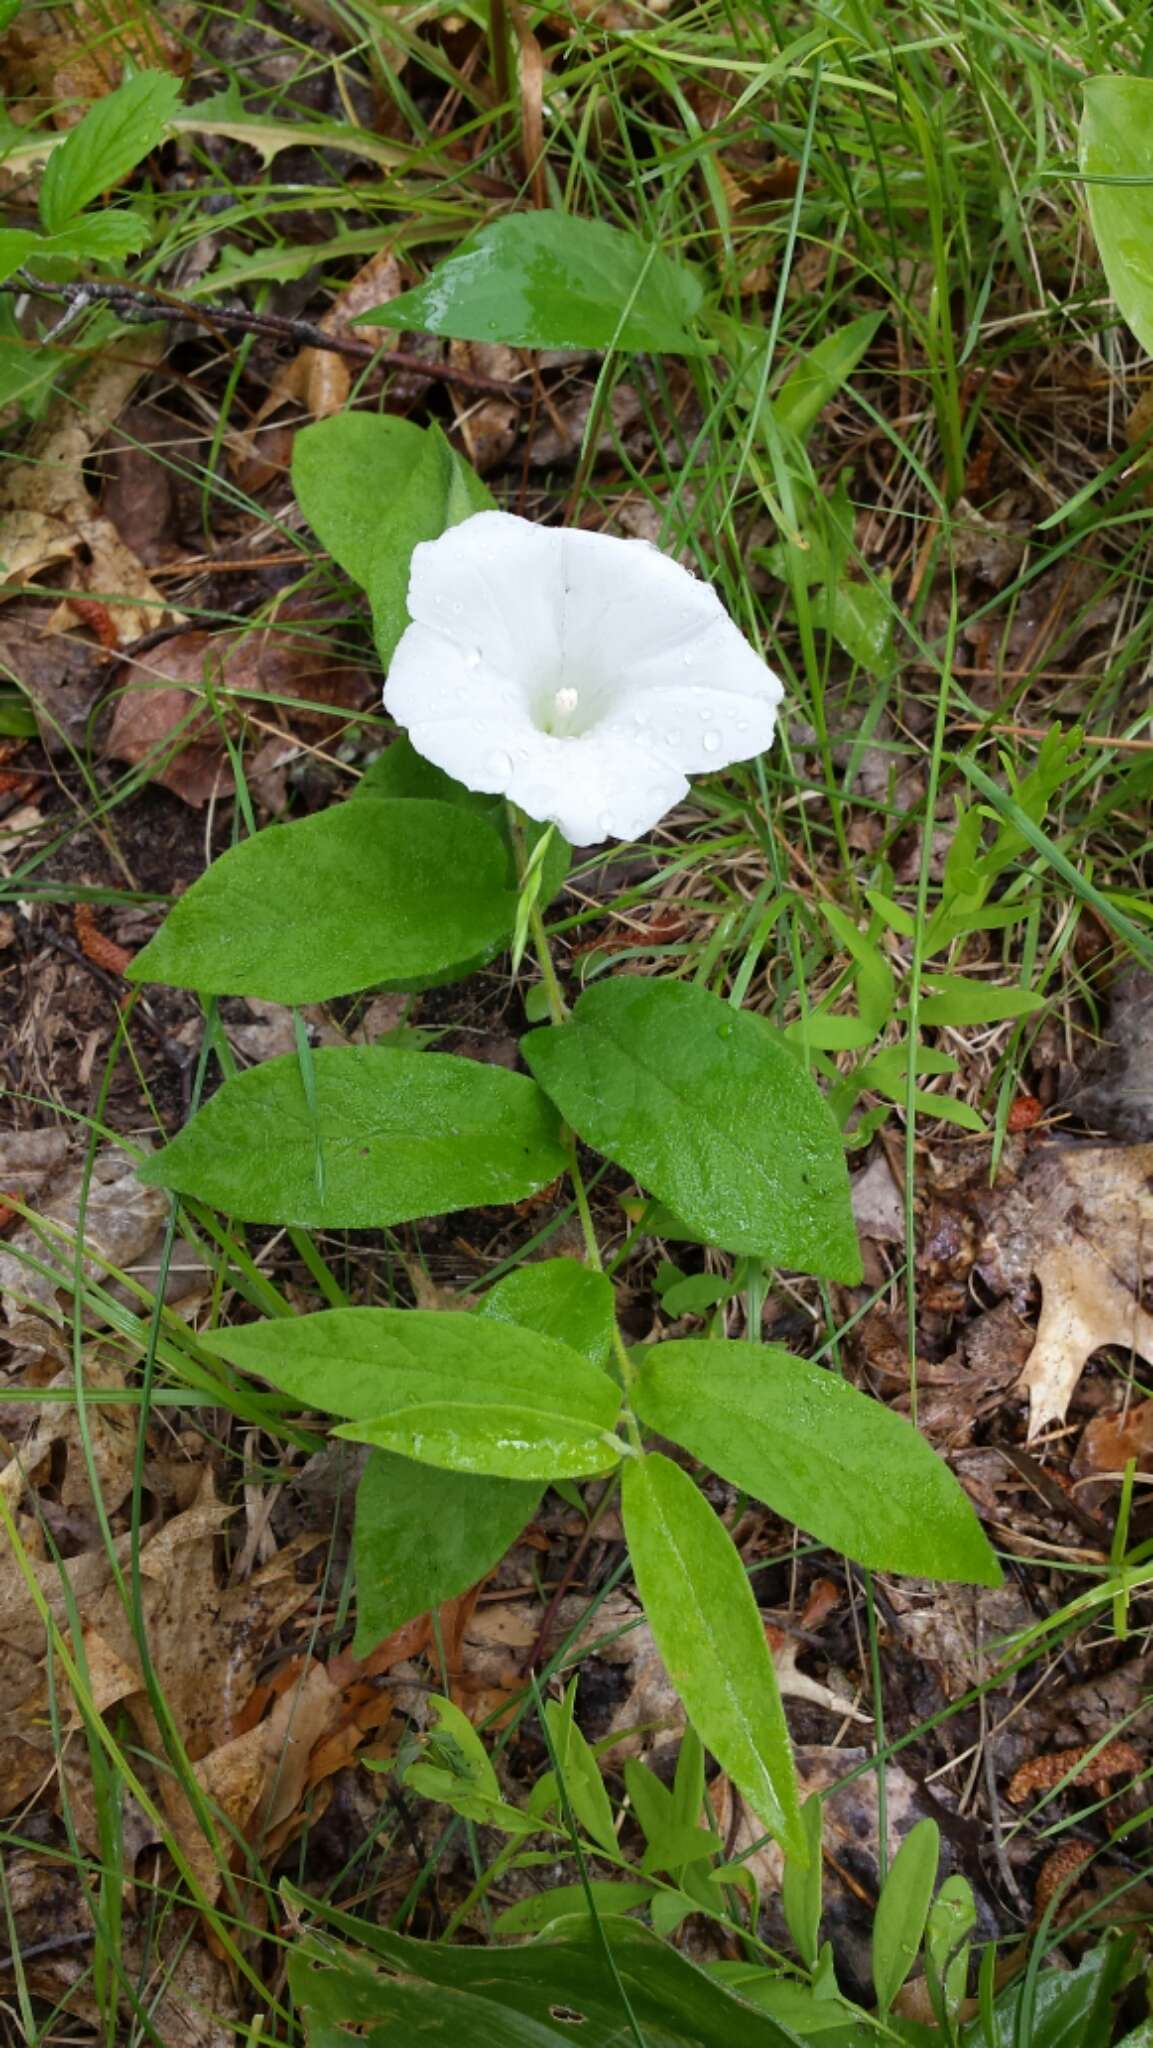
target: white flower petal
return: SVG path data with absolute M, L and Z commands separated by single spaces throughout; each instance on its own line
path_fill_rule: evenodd
M 413 620 L 396 649 L 385 690 L 385 705 L 421 753 L 471 788 L 506 794 L 531 817 L 554 822 L 577 845 L 642 835 L 687 792 L 686 772 L 718 768 L 762 751 L 771 739 L 782 686 L 729 619 L 714 591 L 647 543 L 537 526 L 508 514 L 477 514 L 414 551 L 408 602 Z

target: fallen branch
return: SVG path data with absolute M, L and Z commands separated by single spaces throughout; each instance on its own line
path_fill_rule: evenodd
M 383 368 L 401 370 L 429 379 L 520 402 L 522 397 L 515 383 L 496 379 L 441 361 L 433 361 L 406 351 L 385 349 L 352 337 L 336 335 L 311 322 L 287 316 L 254 312 L 238 302 L 191 303 L 114 281 L 51 283 L 24 274 L 0 284 L 0 291 L 22 295 L 31 294 L 65 303 L 69 321 L 96 303 L 108 306 L 127 322 L 190 322 L 217 332 L 239 331 L 290 341 L 299 347 L 318 349 Z

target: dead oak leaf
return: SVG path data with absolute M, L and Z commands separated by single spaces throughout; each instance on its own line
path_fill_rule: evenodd
M 1140 1290 L 1153 1265 L 1153 1145 L 1109 1146 L 1054 1144 L 1036 1148 L 1017 1181 L 995 1194 L 986 1217 L 986 1233 L 977 1268 L 990 1284 L 1024 1308 L 1032 1278 L 1041 1283 L 1042 1305 L 1035 1342 L 1021 1376 L 1018 1390 L 1028 1395 L 1030 1439 L 1052 1422 L 1061 1422 L 1088 1359 L 1096 1351 L 1111 1345 L 1153 1361 L 1153 1319 L 1141 1305 Z

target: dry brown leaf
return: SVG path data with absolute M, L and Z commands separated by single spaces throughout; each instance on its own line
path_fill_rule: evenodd
M 307 346 L 277 372 L 250 430 L 235 443 L 234 462 L 244 470 L 247 488 L 258 488 L 263 476 L 259 430 L 270 415 L 289 403 L 297 403 L 313 417 L 324 418 L 343 410 L 351 391 L 350 363 L 334 352 Z M 384 347 L 388 340 L 379 325 L 358 326 L 358 317 L 398 296 L 403 287 L 397 257 L 387 247 L 373 255 L 344 287 L 317 325 L 331 337 L 363 340 Z
M 1138 1294 L 1153 1265 L 1153 1146 L 1051 1145 L 1036 1148 L 1016 1183 L 994 1196 L 978 1264 L 983 1276 L 1001 1292 L 1010 1294 L 1024 1308 L 1033 1276 L 1041 1283 L 1043 1299 L 1036 1341 L 1018 1384 L 1030 1403 L 1030 1438 L 1052 1422 L 1062 1422 L 1083 1369 L 1094 1350 L 1114 1345 L 1153 1361 L 1153 1319 L 1142 1308 Z
M 1153 1399 L 1135 1404 L 1121 1415 L 1102 1415 L 1093 1419 L 1085 1429 L 1073 1459 L 1072 1468 L 1075 1477 L 1107 1476 L 1119 1478 L 1130 1460 L 1134 1460 L 1139 1471 L 1153 1470 Z
M 521 410 L 512 400 L 487 395 L 470 398 L 458 389 L 452 395 L 457 422 L 469 461 L 483 475 L 508 459 L 516 442 Z M 449 343 L 449 361 L 454 367 L 510 383 L 524 374 L 525 355 L 502 344 L 453 340 Z
M 192 45 L 180 32 L 194 11 L 188 0 L 77 0 L 67 8 L 22 9 L 0 40 L 0 67 L 4 71 L 9 117 L 21 123 L 32 123 L 47 107 L 57 128 L 68 129 L 80 122 L 87 102 L 103 97 L 123 80 L 126 66 L 186 72 L 191 60 Z
M 62 1324 L 74 1273 L 75 1239 L 83 1207 L 85 1242 L 90 1254 L 83 1266 L 88 1279 L 104 1285 L 109 1265 L 129 1272 L 155 1244 L 168 1213 L 165 1192 L 140 1184 L 132 1158 L 118 1147 L 106 1146 L 96 1156 L 90 1176 L 86 1176 L 83 1157 L 71 1160 L 36 1203 L 37 1222 L 24 1222 L 0 1249 L 0 1304 L 9 1323 L 30 1311 Z M 37 1263 L 53 1270 L 36 1271 Z
M 127 600 L 104 607 L 113 644 L 126 645 L 159 626 L 167 604 L 136 555 L 124 544 L 115 526 L 98 510 L 85 482 L 84 465 L 93 447 L 119 415 L 150 366 L 161 359 L 167 340 L 153 329 L 133 336 L 131 358 L 109 351 L 82 374 L 68 394 L 58 397 L 31 433 L 21 461 L 11 465 L 0 479 L 0 558 L 5 564 L 5 583 L 31 582 L 51 567 L 69 562 L 71 583 L 79 593 Z M 96 620 L 84 617 L 65 599 L 51 616 L 45 629 L 49 633 Z
M 238 733 L 247 714 L 269 723 L 279 713 L 293 730 L 275 736 L 290 758 L 300 750 L 294 729 L 305 728 L 327 737 L 340 729 L 348 714 L 364 709 L 375 697 L 375 687 L 365 668 L 340 656 L 326 635 L 332 619 L 318 612 L 315 602 L 289 599 L 268 626 L 213 634 L 197 631 L 168 639 L 131 664 L 104 747 L 105 756 L 147 766 L 149 775 L 195 809 L 235 788 L 225 735 Z M 205 694 L 206 670 L 223 702 L 219 717 L 208 707 Z M 252 698 L 256 710 L 250 715 L 238 699 Z

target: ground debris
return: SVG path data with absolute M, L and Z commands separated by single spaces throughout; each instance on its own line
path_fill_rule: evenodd
M 1153 1145 L 1109 1146 L 1046 1144 L 1033 1151 L 1018 1179 L 992 1197 L 976 1268 L 989 1285 L 1024 1308 L 1034 1277 L 1042 1287 L 1042 1306 L 1035 1344 L 1019 1381 L 1030 1402 L 1030 1437 L 1063 1417 L 1091 1353 L 1111 1345 L 1153 1359 L 1153 1319 L 1141 1305 L 1139 1293 L 1147 1274 L 1153 1231 Z

